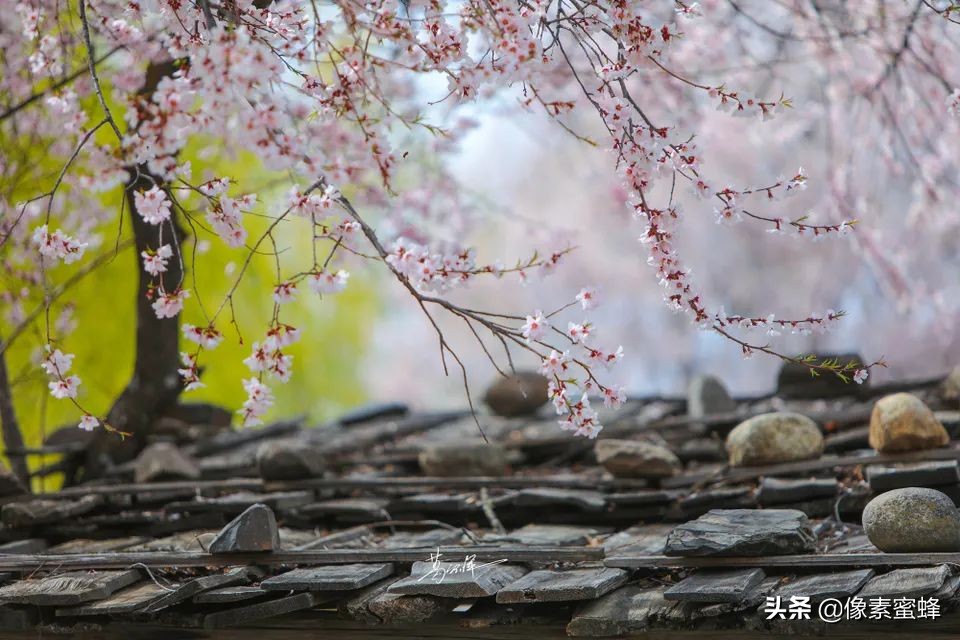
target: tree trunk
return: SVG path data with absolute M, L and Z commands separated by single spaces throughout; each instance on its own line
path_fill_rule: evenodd
M 106 417 L 112 427 L 132 435 L 128 439 L 101 429 L 87 453 L 84 479 L 100 476 L 111 465 L 133 459 L 145 445 L 155 420 L 175 405 L 182 388 L 179 373 L 179 317 L 158 319 L 147 296 L 153 277 L 145 272 L 141 263 L 141 252 L 158 248 L 158 228 L 144 221 L 137 211 L 134 198 L 135 193 L 163 183 L 150 174 L 145 165 L 127 168 L 133 179 L 126 187 L 125 193 L 135 241 L 134 267 L 138 274 L 136 317 L 135 363 L 132 378 Z M 141 94 L 152 95 L 161 79 L 175 71 L 173 62 L 150 65 Z M 169 261 L 167 272 L 161 274 L 164 290 L 174 292 L 182 280 L 183 272 L 179 255 Z M 171 219 L 177 235 L 175 242 L 170 238 L 170 226 L 164 226 L 164 239 L 179 252 L 184 236 L 173 209 Z
M 9 452 L 23 451 L 24 443 L 15 412 L 6 363 L 5 353 L 0 353 L 0 425 L 2 425 L 2 436 L 5 450 L 13 472 L 21 481 L 28 490 L 30 486 L 29 471 L 26 459 L 22 453 L 18 454 Z M 4 342 L 0 338 L 0 343 Z

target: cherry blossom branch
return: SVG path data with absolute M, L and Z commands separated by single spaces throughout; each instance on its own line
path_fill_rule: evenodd
M 85 4 L 87 0 L 80 0 L 78 4 L 84 44 L 86 49 L 89 73 L 94 86 L 95 92 L 106 117 L 118 140 L 122 142 L 123 137 L 113 117 L 109 107 L 103 94 L 96 68 L 96 61 L 93 44 L 91 39 L 89 25 L 87 20 Z

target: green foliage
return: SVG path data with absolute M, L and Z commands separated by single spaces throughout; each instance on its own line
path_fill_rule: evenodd
M 296 301 L 282 306 L 279 320 L 300 328 L 302 340 L 284 351 L 294 356 L 294 375 L 289 383 L 271 382 L 277 402 L 267 419 L 304 414 L 317 422 L 366 400 L 357 370 L 379 306 L 373 282 L 354 273 L 345 292 L 322 299 L 302 285 Z M 73 371 L 82 378 L 79 397 L 83 405 L 102 417 L 131 377 L 135 352 L 135 300 L 139 258 L 129 246 L 79 282 L 52 306 L 51 323 L 66 303 L 75 309 L 76 330 L 56 342 L 64 351 L 76 354 Z M 253 342 L 261 341 L 273 312 L 271 292 L 278 279 L 271 243 L 265 241 L 248 266 L 230 306 L 225 307 L 216 322 L 226 339 L 215 349 L 200 356 L 206 388 L 184 394 L 183 401 L 210 401 L 236 410 L 245 398 L 240 380 L 251 375 L 242 360 L 250 354 Z M 80 416 L 73 404 L 50 397 L 46 377 L 37 365 L 45 339 L 46 325 L 42 313 L 5 354 L 13 381 L 16 409 L 27 446 L 37 445 L 58 426 L 75 427 Z M 191 212 L 194 221 L 185 248 L 187 272 L 184 286 L 192 291 L 182 321 L 205 327 L 206 321 L 198 302 L 212 315 L 233 286 L 250 251 L 230 248 L 205 228 L 202 210 Z M 277 182 L 251 153 L 234 159 L 216 157 L 207 164 L 196 161 L 198 147 L 183 152 L 193 163 L 195 175 L 227 176 L 236 181 L 231 193 L 257 192 L 271 215 L 285 210 L 285 194 L 269 187 Z M 276 246 L 283 255 L 283 277 L 310 267 L 312 254 L 309 222 L 293 220 L 279 224 L 275 232 Z M 48 273 L 51 288 L 59 285 L 97 255 L 108 253 L 132 235 L 128 219 L 119 228 L 119 220 L 100 230 L 101 246 L 90 249 L 82 262 L 55 268 Z M 270 223 L 267 217 L 246 216 L 251 246 Z M 104 196 L 104 206 L 121 211 L 122 193 L 119 187 Z M 9 336 L 13 327 L 2 325 L 0 335 Z M 24 308 L 31 309 L 41 300 L 31 300 Z M 193 346 L 181 340 L 183 350 Z M 66 191 L 56 197 L 69 197 Z

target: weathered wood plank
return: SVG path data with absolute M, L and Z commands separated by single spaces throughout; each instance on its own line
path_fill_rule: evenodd
M 675 488 L 691 486 L 708 481 L 713 482 L 736 482 L 754 479 L 764 476 L 774 476 L 800 474 L 837 467 L 904 462 L 914 462 L 940 460 L 960 460 L 960 444 L 949 447 L 908 452 L 865 455 L 825 456 L 818 459 L 751 467 L 732 468 L 721 474 L 707 473 L 689 474 L 662 479 L 662 488 Z
M 234 608 L 206 615 L 203 619 L 203 628 L 208 629 L 214 629 L 235 626 L 266 618 L 272 617 L 314 607 L 323 601 L 323 597 L 315 593 L 308 592 L 255 604 Z
M 0 588 L 0 602 L 7 604 L 27 604 L 53 606 L 71 606 L 94 600 L 99 600 L 109 596 L 119 589 L 130 585 L 140 579 L 140 571 L 127 569 L 123 571 L 84 572 L 78 571 L 44 577 L 22 580 Z M 51 563 L 46 566 L 57 566 L 57 563 Z M 45 556 L 34 556 L 41 559 Z
M 45 552 L 53 554 L 83 554 L 106 553 L 117 551 L 148 542 L 149 538 L 141 536 L 128 536 L 130 537 L 101 540 L 81 539 L 73 540 L 50 547 Z
M 553 570 L 539 570 L 529 573 L 500 590 L 496 596 L 497 603 L 524 603 L 593 600 L 620 586 L 625 583 L 629 574 L 625 571 L 611 568 L 598 567 L 557 571 Z
M 429 595 L 451 598 L 474 598 L 494 595 L 505 586 L 514 582 L 527 573 L 526 567 L 492 562 L 488 564 L 469 565 L 465 563 L 447 562 L 415 562 L 412 566 L 411 575 L 392 584 L 388 589 L 389 593 L 405 595 Z
M 698 571 L 688 576 L 663 592 L 666 600 L 714 603 L 737 603 L 744 599 L 752 589 L 761 583 L 766 577 L 763 570 L 759 568 L 746 568 L 742 569 L 715 571 Z
M 195 595 L 192 599 L 193 603 L 204 604 L 223 604 L 239 602 L 264 597 L 272 594 L 258 587 L 240 585 L 242 586 L 226 587 L 213 589 Z
M 574 637 L 589 637 L 612 636 L 645 631 L 649 625 L 648 621 L 661 613 L 674 607 L 676 603 L 668 602 L 664 597 L 664 588 L 633 584 L 614 591 L 594 601 L 585 604 L 577 610 L 566 628 L 567 634 Z
M 157 482 L 148 484 L 124 483 L 105 485 L 82 485 L 44 494 L 44 498 L 55 499 L 77 498 L 89 495 L 118 495 L 131 494 L 144 495 L 176 491 L 247 491 L 256 492 L 307 489 L 353 490 L 360 489 L 393 491 L 398 488 L 438 487 L 447 489 L 548 487 L 578 489 L 641 489 L 649 486 L 645 480 L 563 475 L 501 477 L 490 477 L 484 476 L 451 478 L 419 476 L 363 478 L 315 478 L 293 481 L 264 483 L 260 478 L 238 478 L 215 480 Z
M 220 567 L 244 564 L 267 565 L 317 565 L 394 562 L 409 563 L 426 560 L 429 554 L 439 552 L 445 560 L 460 562 L 471 555 L 478 561 L 507 560 L 513 562 L 561 562 L 603 560 L 604 550 L 600 547 L 570 546 L 519 546 L 515 545 L 493 546 L 449 546 L 430 550 L 420 549 L 322 549 L 305 551 L 285 551 L 269 553 L 243 553 L 218 555 L 200 552 L 122 552 L 91 555 L 0 555 L 0 571 L 29 571 L 42 567 L 58 566 L 62 569 L 98 569 L 123 568 L 136 564 L 142 564 L 151 567 Z
M 821 567 L 930 566 L 944 563 L 953 564 L 960 564 L 960 553 L 954 552 L 945 553 L 861 553 L 839 554 L 811 554 L 747 557 L 679 557 L 655 555 L 612 555 L 604 560 L 604 566 L 624 568 L 689 568 L 722 567 Z
M 378 564 L 354 564 L 295 569 L 262 581 L 259 587 L 265 590 L 296 591 L 300 590 L 319 591 L 346 591 L 365 587 L 392 574 L 394 569 L 393 565 L 388 562 Z
M 99 495 L 87 495 L 75 500 L 50 500 L 45 498 L 5 504 L 0 511 L 0 518 L 7 527 L 27 527 L 58 522 L 91 512 L 104 503 L 103 497 Z
M 83 616 L 121 614 L 134 612 L 145 608 L 153 602 L 167 594 L 175 585 L 166 588 L 151 581 L 146 581 L 117 592 L 105 599 L 74 607 L 60 608 L 56 610 L 56 616 Z
M 239 567 L 221 574 L 213 574 L 193 579 L 168 592 L 164 596 L 149 604 L 145 611 L 150 612 L 155 612 L 180 603 L 198 594 L 211 589 L 232 586 L 243 585 L 249 582 L 251 573 L 259 576 L 263 574 L 251 568 Z

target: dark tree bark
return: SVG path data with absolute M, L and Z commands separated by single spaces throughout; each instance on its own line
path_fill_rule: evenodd
M 16 416 L 6 363 L 5 354 L 0 353 L 0 425 L 2 425 L 2 436 L 4 445 L 12 470 L 28 490 L 30 486 L 28 465 L 24 454 L 10 453 L 24 450 L 24 442 Z
M 128 167 L 132 180 L 126 187 L 125 195 L 135 241 L 134 268 L 138 274 L 138 284 L 136 305 L 135 362 L 132 378 L 107 415 L 107 420 L 114 429 L 131 434 L 127 439 L 101 428 L 87 454 L 84 478 L 98 477 L 109 465 L 132 460 L 145 445 L 155 421 L 175 405 L 182 388 L 179 373 L 179 318 L 157 319 L 148 295 L 153 279 L 141 266 L 141 252 L 158 249 L 158 228 L 144 221 L 136 209 L 134 193 L 159 185 L 163 182 L 150 174 L 146 166 Z M 175 71 L 173 62 L 150 66 L 141 94 L 151 96 L 161 79 Z M 183 276 L 180 258 L 176 255 L 168 262 L 168 270 L 161 275 L 164 289 L 168 292 L 176 291 Z M 163 225 L 164 242 L 171 244 L 179 252 L 184 235 L 178 224 L 175 209 L 172 213 L 172 225 Z M 171 239 L 171 226 L 175 228 L 176 240 Z M 126 349 L 125 345 L 118 345 L 118 353 Z

